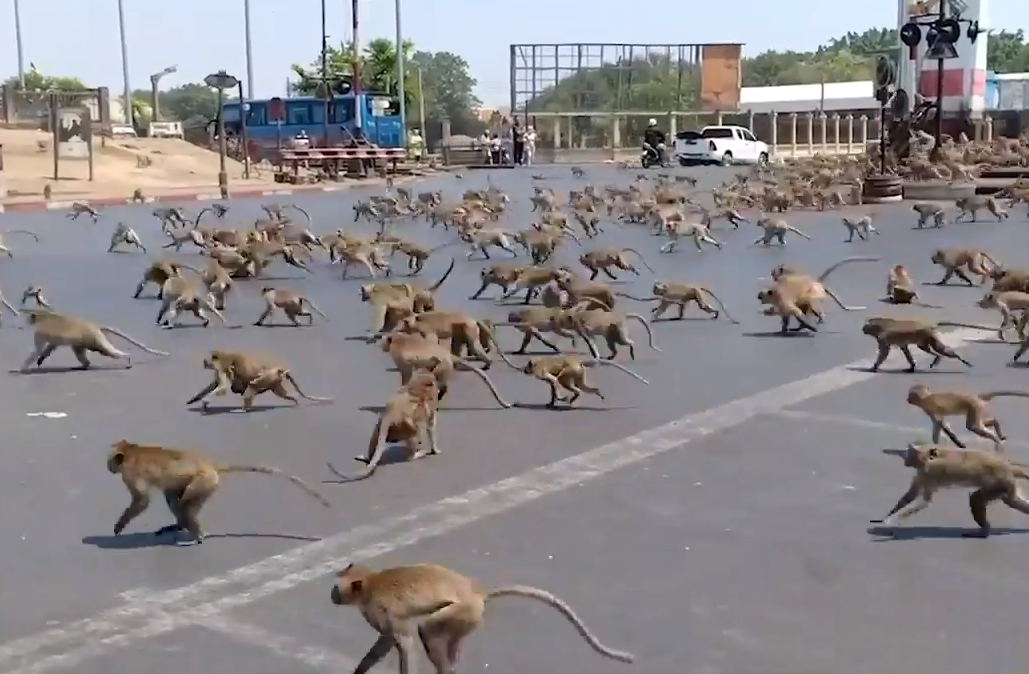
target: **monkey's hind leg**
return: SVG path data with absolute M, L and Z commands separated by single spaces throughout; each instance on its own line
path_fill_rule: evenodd
M 987 516 L 987 508 L 990 502 L 1001 499 L 1007 504 L 1015 502 L 1014 509 L 1029 513 L 1029 509 L 1023 511 L 1022 506 L 1024 502 L 1020 503 L 1008 498 L 1008 487 L 1002 485 L 991 488 L 980 488 L 969 495 L 969 506 L 971 514 L 979 529 L 974 531 L 963 532 L 962 536 L 970 538 L 986 538 L 990 536 L 992 528 Z
M 199 522 L 199 513 L 217 487 L 218 479 L 216 473 L 213 478 L 205 474 L 201 474 L 194 478 L 180 494 L 178 505 L 178 524 L 192 536 L 192 540 L 181 542 L 185 545 L 202 543 L 207 534 L 202 528 Z

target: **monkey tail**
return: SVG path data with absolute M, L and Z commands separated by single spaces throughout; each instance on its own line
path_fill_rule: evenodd
M 20 316 L 18 309 L 13 306 L 7 299 L 0 295 L 0 302 L 2 302 L 3 306 L 13 313 L 16 316 Z
M 487 386 L 497 402 L 503 409 L 509 409 L 514 406 L 502 397 L 491 378 L 486 373 L 473 363 L 466 359 L 460 357 L 459 361 L 480 378 Z
M 824 287 L 826 293 L 839 307 L 845 311 L 858 311 L 866 309 L 862 306 L 851 306 L 845 305 L 833 291 L 829 287 Z
M 331 503 L 323 496 L 298 477 L 286 474 L 280 469 L 273 467 L 257 465 L 223 464 L 217 464 L 216 469 L 219 474 L 240 473 L 257 473 L 280 476 L 284 477 L 321 503 L 326 507 L 331 507 Z
M 812 237 L 803 232 L 797 228 L 793 226 L 788 226 L 788 230 L 808 240 L 812 240 Z
M 712 291 L 708 288 L 700 285 L 699 290 L 711 296 L 717 304 L 721 310 L 732 323 L 738 325 L 740 322 L 733 317 L 728 310 L 720 298 Z
M 631 653 L 614 650 L 602 644 L 596 636 L 592 633 L 569 605 L 554 595 L 541 589 L 529 586 L 519 585 L 513 585 L 492 589 L 485 596 L 486 603 L 498 597 L 515 596 L 533 599 L 543 603 L 555 609 L 571 623 L 586 642 L 597 652 L 606 657 L 623 662 L 630 663 L 634 661 L 634 657 Z
M 611 308 L 604 302 L 596 298 L 588 296 L 587 295 L 570 307 L 570 310 L 575 311 L 583 311 L 592 308 L 599 308 L 605 311 L 611 311 Z
M 99 329 L 103 332 L 114 335 L 130 343 L 144 351 L 151 354 L 161 356 L 169 356 L 169 353 L 153 349 L 123 332 L 115 328 L 107 326 L 99 326 Z
M 305 399 L 316 402 L 334 402 L 333 398 L 311 396 L 302 391 L 302 390 L 295 379 L 288 370 L 284 370 L 282 376 L 290 382 L 300 396 Z
M 40 241 L 38 235 L 30 231 L 21 229 L 11 229 L 7 230 L 3 230 L 2 235 L 18 233 L 27 235 L 32 237 L 36 242 Z
M 651 349 L 661 353 L 661 349 L 655 346 L 652 330 L 647 320 L 642 315 L 631 313 L 625 315 L 627 319 L 637 320 L 643 327 L 647 334 L 648 338 L 648 343 Z
M 643 255 L 639 251 L 635 249 L 630 247 L 622 248 L 622 252 L 629 252 L 635 254 L 639 259 L 641 263 L 647 269 L 652 273 L 656 273 L 650 266 L 645 259 Z
M 389 421 L 388 412 L 383 412 L 376 423 L 375 433 L 371 438 L 369 443 L 366 467 L 361 472 L 354 475 L 347 475 L 341 472 L 330 463 L 326 464 L 331 472 L 345 482 L 358 481 L 368 478 L 375 471 L 383 456 L 390 425 Z
M 456 262 L 456 258 L 452 258 L 451 262 L 447 270 L 444 274 L 439 280 L 439 281 L 429 288 L 429 293 L 435 293 L 443 284 L 447 279 L 453 270 L 455 266 Z
M 974 324 L 951 321 L 945 321 L 935 324 L 939 327 L 955 327 L 975 329 L 987 331 L 996 332 L 998 327 L 994 326 L 988 326 L 980 324 Z
M 640 302 L 657 301 L 661 300 L 662 298 L 658 296 L 653 296 L 645 298 L 639 297 L 634 296 L 626 293 L 617 293 L 618 296 Z
M 299 212 L 305 216 L 307 223 L 307 227 L 310 228 L 313 226 L 313 221 L 311 216 L 308 211 L 301 207 L 293 203 L 289 203 L 289 207 Z
M 628 368 L 620 364 L 610 360 L 595 358 L 583 361 L 583 367 L 592 367 L 598 365 L 602 365 L 614 367 L 626 373 L 646 385 L 649 385 L 649 381 Z
M 503 351 L 498 339 L 493 322 L 487 319 L 476 321 L 480 330 L 485 334 L 491 347 L 495 349 L 498 355 L 505 364 L 514 369 L 520 369 Z
M 835 271 L 839 268 L 845 265 L 856 262 L 877 262 L 882 260 L 878 257 L 857 256 L 844 258 L 832 265 L 822 272 L 822 274 L 817 277 L 818 282 L 823 282 Z
M 979 398 L 985 401 L 989 401 L 998 397 L 1012 397 L 1029 398 L 1029 391 L 1007 390 L 999 390 L 983 393 L 978 395 Z
M 321 317 L 327 321 L 329 321 L 329 317 L 324 313 L 309 299 L 305 298 L 304 301 L 311 309 Z

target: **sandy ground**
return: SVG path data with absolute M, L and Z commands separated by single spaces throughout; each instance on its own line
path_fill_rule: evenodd
M 37 131 L 0 129 L 0 142 L 3 146 L 4 164 L 9 203 L 41 199 L 45 185 L 50 183 L 54 200 L 130 197 L 136 188 L 140 188 L 149 196 L 217 191 L 218 155 L 185 142 L 173 139 L 122 139 L 98 141 L 95 147 L 94 180 L 89 182 L 89 169 L 87 160 L 61 160 L 58 167 L 59 179 L 55 181 L 49 134 Z M 243 167 L 241 163 L 228 160 L 227 171 L 233 188 L 239 190 L 276 189 L 270 170 L 265 170 L 259 178 L 254 171 L 250 180 L 242 180 Z

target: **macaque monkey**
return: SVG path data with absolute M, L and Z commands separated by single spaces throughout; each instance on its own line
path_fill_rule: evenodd
M 936 330 L 940 327 L 961 327 L 993 331 L 992 327 L 979 325 L 954 322 L 929 322 L 917 319 L 902 319 L 887 317 L 876 317 L 867 320 L 862 329 L 863 334 L 871 336 L 877 340 L 878 356 L 870 371 L 877 372 L 888 356 L 893 346 L 901 350 L 909 364 L 908 373 L 916 372 L 916 363 L 910 351 L 912 345 L 925 353 L 934 356 L 929 369 L 935 368 L 944 357 L 956 359 L 969 368 L 973 365 L 943 342 Z
M 852 220 L 846 217 L 842 217 L 842 223 L 848 231 L 849 237 L 845 242 L 852 243 L 856 234 L 862 241 L 866 241 L 873 235 L 880 235 L 880 233 L 873 225 L 873 220 L 872 216 L 867 214 L 857 220 Z
M 805 239 L 811 240 L 811 237 L 795 227 L 788 224 L 785 220 L 766 217 L 762 217 L 756 221 L 756 225 L 763 229 L 763 234 L 755 240 L 752 245 L 756 245 L 760 244 L 766 246 L 772 245 L 773 241 L 777 240 L 780 246 L 785 245 L 785 237 L 787 233 L 793 233 Z
M 152 215 L 160 221 L 162 230 L 166 234 L 170 231 L 180 227 L 184 228 L 188 226 L 185 217 L 181 208 L 175 207 L 164 207 L 162 208 L 156 208 L 152 211 Z
M 179 262 L 167 260 L 159 260 L 149 264 L 143 276 L 137 287 L 133 297 L 138 299 L 147 285 L 153 283 L 159 287 L 157 299 L 163 299 L 164 285 L 168 279 L 182 276 L 182 270 L 187 269 L 196 273 L 201 274 L 199 270 Z
M 946 211 L 943 207 L 936 204 L 930 203 L 917 203 L 912 206 L 914 212 L 918 213 L 918 220 L 916 224 L 916 229 L 923 229 L 931 218 L 933 221 L 933 228 L 941 228 L 945 225 Z
M 52 310 L 52 308 L 45 298 L 43 288 L 37 285 L 30 285 L 23 292 L 20 304 L 23 307 L 25 307 L 29 299 L 34 299 L 37 308 Z
M 967 430 L 993 442 L 997 451 L 1001 451 L 1001 443 L 1006 439 L 996 418 L 989 414 L 987 403 L 997 397 L 1014 397 L 1029 398 L 1029 392 L 1005 390 L 976 394 L 958 391 L 943 391 L 933 392 L 925 384 L 918 384 L 911 387 L 907 396 L 908 404 L 918 407 L 928 415 L 932 424 L 932 443 L 939 443 L 941 432 L 946 433 L 953 443 L 961 448 L 965 447 L 946 422 L 946 417 L 964 415 Z
M 383 271 L 386 277 L 391 275 L 392 271 L 388 261 L 379 247 L 372 244 L 357 244 L 348 246 L 337 246 L 335 249 L 338 255 L 337 263 L 342 265 L 342 279 L 346 279 L 350 266 L 355 264 L 363 266 L 371 278 L 376 278 L 375 270 Z
M 989 271 L 989 275 L 994 280 L 992 290 L 997 292 L 1014 291 L 1029 292 L 1029 271 L 1023 269 L 1009 268 L 1004 268 L 998 265 Z
M 890 304 L 899 305 L 912 305 L 926 308 L 939 309 L 944 307 L 924 303 L 919 300 L 917 292 L 914 288 L 913 282 L 907 269 L 902 265 L 896 265 L 890 271 L 888 276 L 887 293 L 880 301 Z
M 500 248 L 515 258 L 518 254 L 512 247 L 512 236 L 508 231 L 497 229 L 464 229 L 459 235 L 459 239 L 469 244 L 469 249 L 465 258 L 471 260 L 476 252 L 481 252 L 485 259 L 491 259 L 488 250 L 492 247 Z
M 651 315 L 652 322 L 657 319 L 673 306 L 678 307 L 678 314 L 675 320 L 683 320 L 686 308 L 692 303 L 696 304 L 698 308 L 707 313 L 712 320 L 719 318 L 720 312 L 709 305 L 705 296 L 709 296 L 716 302 L 720 309 L 733 324 L 740 323 L 731 316 L 721 299 L 705 286 L 687 284 L 676 282 L 668 282 L 656 281 L 652 288 L 652 297 L 641 298 L 633 297 L 629 298 L 638 301 L 659 301 L 658 306 L 653 309 Z
M 970 286 L 975 285 L 962 268 L 967 268 L 968 272 L 980 276 L 979 285 L 985 284 L 986 279 L 990 277 L 990 269 L 983 265 L 985 260 L 995 267 L 1000 265 L 987 252 L 964 248 L 949 248 L 947 249 L 937 249 L 931 257 L 933 263 L 943 267 L 945 271 L 944 276 L 936 285 L 945 285 L 955 274 Z
M 368 465 L 359 475 L 349 476 L 341 473 L 329 462 L 328 469 L 344 481 L 354 481 L 367 478 L 374 472 L 381 460 L 387 443 L 404 443 L 408 450 L 408 460 L 413 461 L 427 456 L 440 454 L 437 441 L 437 412 L 439 389 L 435 375 L 425 370 L 418 370 L 387 403 L 380 414 L 370 438 L 366 454 L 354 458 Z M 423 446 L 427 439 L 428 448 Z
M 475 293 L 469 297 L 470 301 L 479 299 L 483 292 L 493 285 L 498 285 L 506 296 L 510 287 L 515 284 L 519 277 L 523 267 L 514 262 L 500 262 L 482 269 L 480 273 L 481 284 L 479 289 Z
M 758 301 L 769 306 L 764 312 L 765 315 L 779 316 L 782 324 L 780 334 L 786 334 L 791 331 L 789 327 L 789 317 L 796 318 L 801 327 L 791 330 L 796 331 L 806 329 L 813 332 L 818 330 L 803 318 L 808 313 L 814 314 L 820 323 L 824 321 L 824 315 L 818 304 L 827 296 L 834 300 L 840 308 L 846 311 L 858 311 L 865 307 L 845 305 L 832 290 L 825 285 L 826 279 L 835 271 L 845 265 L 856 262 L 875 262 L 881 259 L 877 257 L 849 257 L 836 262 L 821 273 L 817 278 L 799 272 L 784 265 L 779 265 L 771 271 L 771 278 L 774 282 L 771 286 L 759 292 L 757 296 Z
M 263 326 L 265 321 L 269 318 L 276 308 L 281 309 L 294 326 L 300 327 L 302 325 L 298 319 L 305 316 L 308 320 L 308 325 L 313 325 L 313 318 L 312 311 L 328 321 L 328 317 L 308 298 L 289 289 L 267 286 L 262 289 L 261 294 L 266 304 L 264 311 L 254 324 L 256 326 Z M 309 311 L 304 307 L 310 307 Z
M 76 220 L 83 215 L 88 215 L 94 223 L 98 222 L 100 215 L 96 209 L 86 202 L 74 202 L 71 207 L 70 211 L 67 216 L 72 220 Z
M 135 230 L 122 222 L 118 222 L 114 231 L 112 234 L 107 252 L 110 253 L 116 252 L 117 246 L 121 244 L 131 245 L 147 254 L 147 250 Z
M 204 327 L 209 327 L 210 320 L 205 311 L 210 311 L 224 324 L 228 323 L 216 304 L 216 299 L 212 293 L 206 292 L 200 292 L 188 281 L 181 277 L 173 277 L 166 281 L 163 288 L 162 304 L 157 316 L 155 323 L 165 328 L 173 328 L 178 324 L 176 319 L 181 312 L 188 311 L 201 321 Z
M 905 519 L 927 508 L 935 493 L 943 489 L 969 487 L 976 489 L 969 497 L 970 510 L 979 530 L 963 533 L 965 537 L 986 538 L 991 534 L 991 525 L 987 517 L 987 507 L 992 501 L 999 500 L 1012 509 L 1029 515 L 1029 503 L 1019 490 L 1018 481 L 1029 479 L 1029 475 L 1024 466 L 1013 461 L 1007 455 L 985 450 L 957 449 L 935 445 L 909 444 L 906 450 L 884 449 L 884 453 L 904 458 L 904 466 L 915 469 L 915 473 L 909 488 L 884 518 L 870 521 L 890 528 L 895 520 Z
M 554 409 L 559 401 L 565 402 L 572 407 L 584 392 L 595 395 L 603 401 L 605 398 L 598 388 L 589 382 L 586 368 L 598 365 L 612 366 L 626 373 L 648 386 L 648 381 L 629 369 L 611 360 L 594 359 L 584 360 L 576 354 L 564 354 L 552 356 L 540 356 L 530 358 L 521 370 L 525 374 L 532 376 L 548 383 L 552 395 L 546 407 Z M 559 389 L 570 395 L 566 397 L 559 395 Z
M 299 404 L 298 399 L 290 394 L 285 384 L 291 384 L 299 396 L 309 401 L 326 403 L 333 402 L 332 398 L 311 396 L 304 393 L 288 369 L 280 364 L 275 359 L 246 353 L 214 350 L 203 360 L 203 367 L 213 372 L 214 380 L 189 400 L 186 406 L 201 402 L 204 410 L 208 409 L 207 397 L 212 396 L 222 396 L 230 391 L 243 397 L 243 411 L 250 411 L 253 407 L 253 401 L 258 395 L 268 392 L 295 405 Z
M 325 498 L 297 477 L 288 475 L 276 468 L 264 466 L 231 464 L 215 462 L 199 452 L 135 444 L 123 439 L 112 445 L 112 450 L 107 459 L 107 467 L 110 473 L 120 475 L 131 496 L 131 502 L 114 524 L 114 535 L 120 535 L 129 523 L 147 509 L 150 499 L 149 493 L 154 489 L 162 492 L 169 510 L 175 518 L 175 524 L 160 528 L 153 534 L 160 535 L 186 530 L 191 536 L 190 544 L 201 544 L 206 536 L 199 522 L 200 512 L 217 490 L 222 476 L 232 473 L 259 473 L 283 476 L 327 507 L 332 506 Z
M 593 649 L 605 657 L 628 663 L 633 661 L 633 654 L 613 650 L 603 645 L 566 603 L 544 590 L 524 585 L 505 586 L 486 591 L 478 581 L 441 566 L 426 564 L 396 567 L 375 571 L 363 565 L 351 564 L 339 572 L 329 598 L 335 606 L 355 606 L 378 634 L 376 641 L 355 669 L 354 674 L 365 674 L 395 649 L 399 652 L 399 674 L 416 674 L 415 648 L 419 640 L 437 674 L 454 674 L 466 638 L 482 625 L 487 604 L 497 597 L 518 596 L 537 600 L 555 609 L 575 626 L 576 630 Z
M 626 320 L 631 319 L 640 323 L 646 331 L 650 348 L 658 352 L 662 351 L 654 344 L 652 329 L 646 319 L 639 314 L 614 312 L 604 308 L 592 309 L 586 308 L 589 304 L 585 302 L 566 311 L 561 319 L 565 325 L 584 339 L 593 358 L 598 358 L 598 352 L 592 337 L 603 337 L 609 350 L 608 361 L 617 357 L 617 346 L 624 346 L 628 349 L 631 359 L 635 360 L 635 342 L 629 336 Z
M 188 243 L 192 243 L 195 247 L 203 249 L 207 246 L 207 241 L 203 230 L 195 229 L 176 229 L 174 230 L 165 230 L 165 232 L 170 239 L 170 242 L 162 246 L 163 249 L 174 248 L 174 252 L 180 252 L 182 247 Z
M 35 328 L 33 352 L 25 359 L 19 371 L 23 373 L 27 373 L 34 360 L 38 368 L 61 346 L 69 346 L 83 369 L 91 368 L 91 364 L 87 356 L 87 352 L 96 352 L 111 358 L 125 360 L 127 368 L 132 366 L 129 354 L 115 348 L 105 334 L 112 334 L 121 338 L 148 353 L 160 356 L 169 356 L 167 352 L 152 349 L 123 332 L 113 327 L 99 325 L 90 321 L 46 310 L 36 310 L 22 309 L 26 314 L 28 324 Z
M 1018 291 L 996 292 L 991 291 L 983 296 L 976 304 L 981 309 L 998 309 L 1002 315 L 1002 320 L 998 330 L 998 339 L 1006 342 L 1005 330 L 1009 325 L 1013 325 L 1017 332 L 1020 341 L 1026 339 L 1026 327 L 1029 316 L 1029 293 Z M 1019 313 L 1015 319 L 1015 312 Z
M 28 235 L 34 239 L 37 244 L 40 240 L 37 234 L 27 230 L 15 229 L 0 231 L 0 253 L 6 254 L 9 258 L 13 258 L 14 256 L 12 252 L 3 242 L 3 236 L 6 235 L 16 233 Z
M 591 271 L 590 281 L 594 280 L 602 272 L 612 280 L 617 280 L 616 276 L 610 272 L 610 268 L 614 267 L 620 270 L 627 271 L 638 277 L 639 271 L 627 260 L 626 253 L 632 253 L 638 257 L 643 265 L 653 274 L 654 270 L 647 264 L 643 255 L 633 248 L 601 248 L 580 255 L 579 262 Z
M 980 210 L 986 209 L 1000 221 L 1007 219 L 1010 215 L 999 206 L 993 197 L 976 195 L 976 196 L 961 198 L 956 201 L 956 207 L 961 211 L 955 219 L 955 222 L 960 222 L 967 216 L 971 217 L 970 222 L 975 223 L 977 220 L 977 215 Z

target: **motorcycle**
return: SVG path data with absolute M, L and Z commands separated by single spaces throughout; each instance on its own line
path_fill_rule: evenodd
M 664 154 L 665 148 L 665 144 L 659 144 L 656 148 L 644 142 L 641 154 L 641 162 L 642 168 L 647 169 L 654 167 L 661 167 L 665 166 Z

